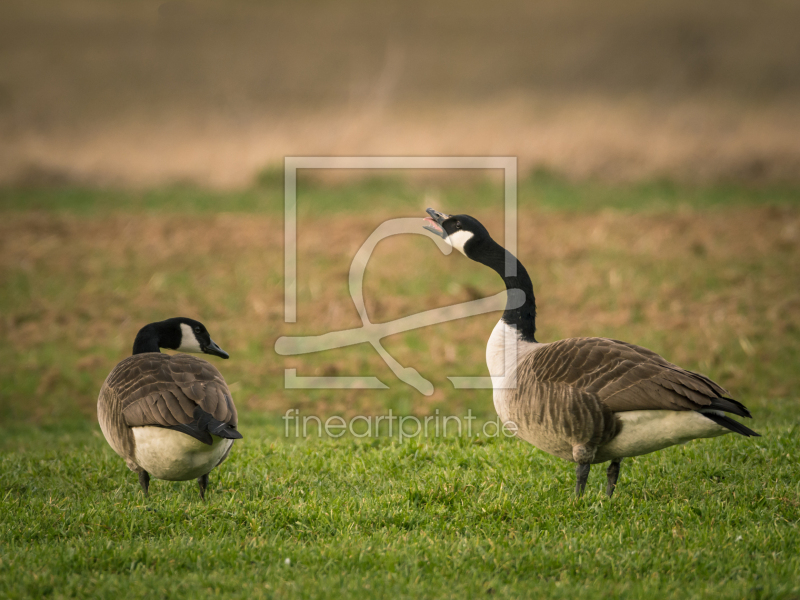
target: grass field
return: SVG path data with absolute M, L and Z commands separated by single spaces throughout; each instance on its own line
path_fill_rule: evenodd
M 437 389 L 427 398 L 399 382 L 369 346 L 287 358 L 273 353 L 280 335 L 313 334 L 360 325 L 347 289 L 347 271 L 355 250 L 384 218 L 421 215 L 425 206 L 476 215 L 494 232 L 502 231 L 500 186 L 490 181 L 450 183 L 384 179 L 342 184 L 302 181 L 299 192 L 297 325 L 283 323 L 283 198 L 273 173 L 256 188 L 236 194 L 174 188 L 145 192 L 49 189 L 0 191 L 0 597 L 115 597 L 151 594 L 166 597 L 288 597 L 395 596 L 799 598 L 800 594 L 800 480 L 797 400 L 800 390 L 800 194 L 793 189 L 683 188 L 664 183 L 624 187 L 568 183 L 541 173 L 520 183 L 520 257 L 532 274 L 539 307 L 539 340 L 600 334 L 637 343 L 717 380 L 753 411 L 759 439 L 724 436 L 626 461 L 614 499 L 603 496 L 604 474 L 595 466 L 584 498 L 573 498 L 573 467 L 512 439 L 476 437 L 295 439 L 286 437 L 280 417 L 289 408 L 320 415 L 436 414 L 495 416 L 488 390 L 453 390 L 448 375 L 485 375 L 484 344 L 498 315 L 486 315 L 394 336 L 384 346 L 402 365 L 417 368 Z M 130 472 L 102 439 L 94 413 L 97 390 L 113 365 L 127 354 L 140 325 L 176 314 L 200 318 L 232 359 L 216 362 L 233 390 L 245 439 L 212 478 L 208 503 L 200 502 L 194 483 L 154 482 L 146 500 Z M 500 292 L 497 276 L 457 255 L 445 257 L 420 235 L 382 241 L 367 269 L 364 298 L 375 322 Z M 299 375 L 377 375 L 389 390 L 283 390 L 285 368 L 296 368 Z

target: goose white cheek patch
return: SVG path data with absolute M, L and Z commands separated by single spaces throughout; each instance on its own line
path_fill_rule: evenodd
M 465 244 L 473 237 L 473 233 L 463 230 L 459 230 L 447 236 L 447 240 L 453 248 L 459 251 L 466 256 L 464 249 Z
M 183 322 L 181 325 L 181 332 L 182 334 L 180 346 L 177 351 L 193 353 L 203 353 L 191 327 Z

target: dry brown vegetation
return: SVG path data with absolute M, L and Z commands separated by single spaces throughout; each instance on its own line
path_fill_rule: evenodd
M 797 181 L 800 170 L 800 54 L 797 43 L 800 4 L 790 0 L 645 3 L 632 0 L 592 3 L 581 0 L 476 2 L 237 2 L 149 1 L 114 3 L 98 0 L 28 2 L 6 0 L 0 4 L 0 182 L 111 182 L 142 186 L 186 180 L 230 187 L 248 185 L 261 168 L 280 163 L 286 155 L 490 154 L 519 156 L 523 171 L 540 165 L 571 176 L 629 180 L 664 176 L 687 180 Z
M 147 322 L 181 314 L 200 318 L 233 359 L 219 364 L 241 407 L 278 412 L 296 406 L 322 412 L 373 412 L 389 406 L 425 414 L 437 407 L 491 414 L 491 399 L 486 391 L 453 392 L 446 375 L 485 375 L 484 345 L 498 315 L 486 315 L 396 336 L 385 341 L 387 349 L 402 365 L 413 366 L 437 385 L 435 394 L 427 398 L 396 380 L 374 351 L 366 346 L 296 357 L 278 357 L 272 348 L 279 335 L 315 334 L 361 325 L 347 291 L 347 271 L 356 248 L 389 213 L 364 216 L 342 215 L 303 218 L 299 231 L 298 325 L 283 323 L 283 222 L 279 217 L 229 214 L 156 216 L 122 214 L 90 218 L 48 213 L 6 213 L 0 225 L 0 285 L 3 289 L 0 328 L 0 376 L 3 381 L 3 415 L 43 422 L 73 414 L 92 415 L 98 386 L 116 361 L 128 354 L 137 329 Z M 544 341 L 570 336 L 597 335 L 619 338 L 650 347 L 676 363 L 708 373 L 750 405 L 766 407 L 773 398 L 795 397 L 800 392 L 795 372 L 800 336 L 800 209 L 743 207 L 737 209 L 646 214 L 605 211 L 591 214 L 527 211 L 520 219 L 520 256 L 533 277 L 539 308 L 539 338 Z M 501 291 L 496 275 L 458 255 L 444 257 L 422 236 L 390 238 L 379 245 L 367 270 L 364 295 L 373 321 L 383 321 Z M 296 366 L 300 375 L 376 375 L 392 388 L 387 391 L 331 390 L 306 392 L 283 389 L 283 370 Z M 502 222 L 489 212 L 478 215 L 492 232 L 502 230 Z

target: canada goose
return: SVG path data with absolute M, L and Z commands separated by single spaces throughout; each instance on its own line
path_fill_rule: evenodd
M 541 344 L 534 338 L 536 309 L 531 280 L 520 262 L 494 240 L 480 222 L 467 215 L 447 215 L 428 208 L 425 228 L 443 238 L 467 257 L 491 268 L 503 278 L 508 291 L 521 290 L 525 296 L 524 304 L 517 308 L 509 301 L 502 317 L 491 334 L 487 347 L 487 363 L 493 379 L 493 398 L 496 411 L 504 423 L 513 422 L 516 426 L 516 435 L 545 452 L 576 463 L 576 494 L 583 494 L 591 464 L 611 461 L 607 474 L 607 494 L 611 496 L 616 486 L 622 458 L 641 455 L 698 438 L 713 437 L 733 432 L 746 436 L 760 435 L 724 414 L 752 417 L 747 408 L 731 398 L 726 390 L 705 376 L 680 368 L 650 350 L 632 344 L 605 338 L 574 338 Z M 504 390 L 497 378 L 516 376 L 516 385 Z M 516 364 L 504 365 L 504 357 L 516 343 Z M 514 269 L 506 276 L 507 265 Z
M 203 324 L 191 319 L 179 317 L 148 324 L 139 331 L 134 342 L 132 356 L 121 361 L 111 372 L 102 386 L 98 400 L 98 420 L 106 440 L 132 471 L 137 472 L 144 495 L 148 495 L 150 475 L 162 480 L 183 481 L 196 478 L 203 500 L 208 483 L 208 473 L 227 458 L 234 440 L 243 438 L 237 430 L 237 412 L 224 379 L 217 369 L 208 362 L 185 354 L 168 355 L 160 353 L 160 348 L 196 353 L 206 353 L 226 359 L 230 356 L 213 342 Z

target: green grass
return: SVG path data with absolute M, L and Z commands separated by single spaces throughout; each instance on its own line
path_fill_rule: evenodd
M 518 181 L 518 201 L 520 209 L 532 208 L 574 212 L 612 210 L 658 212 L 683 208 L 702 209 L 760 205 L 773 206 L 795 205 L 800 202 L 800 190 L 790 186 L 751 187 L 729 184 L 686 186 L 664 180 L 632 185 L 600 182 L 573 183 L 546 171 L 536 171 Z M 0 188 L 0 211 L 28 211 L 35 210 L 93 216 L 116 213 L 120 211 L 158 214 L 173 213 L 216 213 L 220 212 L 282 214 L 284 209 L 283 172 L 268 170 L 259 180 L 257 186 L 237 192 L 211 190 L 189 186 L 174 186 L 137 191 L 95 188 Z M 380 176 L 341 184 L 324 184 L 300 171 L 298 178 L 298 214 L 338 214 L 368 211 L 380 205 L 391 205 L 397 212 L 415 214 L 425 199 L 449 210 L 464 212 L 479 210 L 490 201 L 502 207 L 502 186 L 500 182 L 473 176 L 460 183 L 423 180 L 415 181 L 393 176 Z
M 251 415 L 243 428 L 245 440 L 213 475 L 208 503 L 200 502 L 194 482 L 153 482 L 147 500 L 140 493 L 135 476 L 107 446 L 94 426 L 81 430 L 16 433 L 16 449 L 0 457 L 3 491 L 0 500 L 0 597 L 137 597 L 148 594 L 164 597 L 349 597 L 362 595 L 404 597 L 561 597 L 791 598 L 800 593 L 799 456 L 797 426 L 776 423 L 763 430 L 765 437 L 751 440 L 732 436 L 697 442 L 624 462 L 620 486 L 613 500 L 603 496 L 604 471 L 595 465 L 584 498 L 572 498 L 573 467 L 515 440 L 460 437 L 399 442 L 394 438 L 286 441 L 280 423 Z
M 277 357 L 272 350 L 276 337 L 359 326 L 345 284 L 350 257 L 376 223 L 391 216 L 418 215 L 425 203 L 494 220 L 501 201 L 498 184 L 476 180 L 461 185 L 381 179 L 334 185 L 300 181 L 299 324 L 283 324 L 282 189 L 272 172 L 256 187 L 236 194 L 175 187 L 146 191 L 63 189 L 0 189 L 0 597 L 361 597 L 365 595 L 406 597 L 703 598 L 800 598 L 800 450 L 797 364 L 800 359 L 800 204 L 797 189 L 688 188 L 661 182 L 631 186 L 566 182 L 541 172 L 520 183 L 521 255 L 535 281 L 542 341 L 577 335 L 603 335 L 639 343 L 720 381 L 752 410 L 761 439 L 727 435 L 625 461 L 616 497 L 605 498 L 603 466 L 594 466 L 585 497 L 575 500 L 573 467 L 516 440 L 469 437 L 416 439 L 286 439 L 279 415 L 296 406 L 303 414 L 435 414 L 494 416 L 487 390 L 455 391 L 445 375 L 484 375 L 484 343 L 498 315 L 486 315 L 386 339 L 389 353 L 433 381 L 438 391 L 427 399 L 397 381 L 367 345 L 298 357 Z M 93 409 L 100 384 L 115 362 L 127 354 L 140 324 L 177 314 L 199 316 L 233 360 L 217 363 L 231 386 L 245 439 L 212 477 L 208 503 L 201 503 L 194 483 L 153 482 L 149 499 L 100 435 Z M 382 241 L 367 270 L 364 295 L 374 320 L 382 321 L 500 291 L 495 276 L 459 256 L 443 257 L 419 236 Z M 374 374 L 391 386 L 385 391 L 283 389 L 284 367 L 305 376 Z

